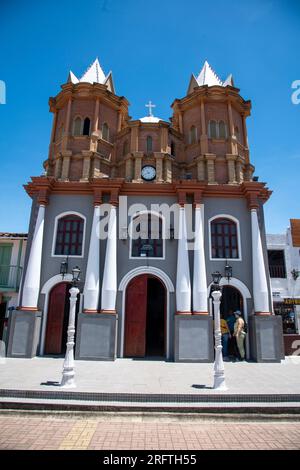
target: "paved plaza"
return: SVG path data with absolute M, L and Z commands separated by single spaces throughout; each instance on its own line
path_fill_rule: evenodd
M 0 414 L 0 449 L 55 450 L 82 450 L 86 449 L 95 450 L 126 450 L 151 449 L 156 450 L 165 449 L 172 450 L 231 449 L 255 450 L 260 449 L 272 450 L 287 449 L 300 449 L 300 422 L 241 422 L 237 421 L 221 422 L 217 421 L 213 422 L 197 420 L 192 422 L 187 419 L 163 418 L 137 416 L 132 418 L 119 416 L 112 417 L 82 417 L 58 415 L 26 415 L 18 414 L 12 415 Z
M 187 363 L 179 363 L 154 360 L 142 360 L 118 359 L 114 362 L 96 361 L 76 361 L 76 391 L 106 393 L 150 393 L 173 394 L 210 394 L 219 393 L 212 390 L 213 380 L 213 364 Z M 261 363 L 247 362 L 225 363 L 225 371 L 228 390 L 221 393 L 236 394 L 300 394 L 300 357 L 290 357 L 279 363 Z M 55 358 L 37 357 L 30 359 L 18 359 L 6 358 L 0 365 L 0 389 L 58 391 L 57 385 L 60 381 L 63 364 L 63 358 Z

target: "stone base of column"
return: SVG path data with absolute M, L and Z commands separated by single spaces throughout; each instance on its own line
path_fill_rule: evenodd
M 267 314 L 263 311 L 263 315 L 251 315 L 249 318 L 249 326 L 248 331 L 250 343 L 250 357 L 257 362 L 280 362 L 284 357 L 283 331 L 282 326 L 282 320 L 281 316 Z
M 91 360 L 114 361 L 116 357 L 116 343 L 117 321 L 117 316 L 99 313 L 89 314 L 81 313 L 78 315 L 75 352 L 75 359 L 82 360 Z
M 40 335 L 42 311 L 33 310 L 24 310 L 23 306 L 22 309 L 12 311 L 9 318 L 7 337 L 7 357 L 20 358 L 30 358 L 35 357 L 38 353 L 38 347 Z
M 180 314 L 175 316 L 175 333 L 174 356 L 175 362 L 197 362 L 210 363 L 214 361 L 213 336 L 213 318 L 209 315 L 190 315 Z

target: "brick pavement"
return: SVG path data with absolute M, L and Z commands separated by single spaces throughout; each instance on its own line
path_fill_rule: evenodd
M 230 449 L 300 449 L 300 422 L 286 421 L 255 422 L 251 421 L 220 421 L 194 420 L 170 418 L 161 419 L 157 417 L 152 418 L 115 416 L 109 417 L 100 417 L 65 416 L 61 414 L 45 415 L 33 414 L 0 414 L 0 449 L 21 449 L 42 450 L 53 449 L 130 450 L 158 450 L 162 449 L 175 450 Z

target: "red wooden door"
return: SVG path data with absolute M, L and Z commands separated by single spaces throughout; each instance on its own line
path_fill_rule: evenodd
M 45 354 L 62 354 L 62 343 L 64 322 L 66 299 L 68 295 L 69 285 L 68 283 L 60 283 L 53 287 L 50 293 L 49 303 L 48 307 L 47 324 L 46 332 L 45 349 Z
M 129 284 L 126 291 L 125 336 L 125 356 L 136 357 L 144 357 L 146 350 L 146 326 L 147 304 L 147 275 L 140 275 L 133 279 Z

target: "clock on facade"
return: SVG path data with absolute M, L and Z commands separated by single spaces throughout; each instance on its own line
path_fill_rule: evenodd
M 147 181 L 151 181 L 155 179 L 156 175 L 156 171 L 155 167 L 149 165 L 142 167 L 141 175 L 143 179 Z

